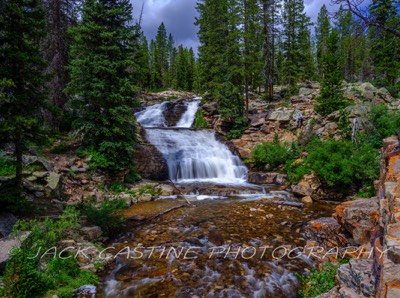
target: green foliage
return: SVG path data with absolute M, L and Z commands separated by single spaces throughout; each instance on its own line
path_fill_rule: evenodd
M 200 110 L 199 109 L 196 113 L 195 123 L 195 127 L 198 128 L 207 128 L 208 125 L 206 120 L 205 119 L 202 114 L 202 111 Z
M 263 166 L 268 166 L 268 170 L 275 170 L 280 166 L 286 163 L 286 162 L 292 155 L 291 149 L 289 144 L 282 144 L 276 140 L 271 143 L 263 143 L 256 145 L 252 152 L 252 160 L 256 166 L 260 167 Z
M 227 132 L 225 136 L 228 140 L 237 139 L 238 139 L 243 135 L 244 129 L 245 128 L 240 128 L 242 129 L 233 129 Z
M 146 184 L 144 185 L 139 187 L 139 191 L 138 189 L 139 195 L 148 194 L 152 195 L 153 196 L 157 196 L 161 195 L 162 191 L 161 188 L 160 188 L 155 185 L 150 184 Z
M 365 134 L 360 137 L 360 142 L 365 142 L 370 144 L 376 148 L 380 148 L 382 145 L 382 139 L 386 138 L 390 136 L 398 134 L 398 131 L 400 127 L 400 112 L 396 111 L 390 111 L 386 105 L 376 105 L 371 108 L 371 111 L 368 115 L 368 120 L 364 126 Z
M 15 162 L 8 157 L 0 154 L 0 176 L 8 176 L 15 175 L 16 167 Z
M 17 249 L 12 252 L 4 273 L 3 281 L 5 286 L 5 294 L 9 297 L 21 297 L 19 298 L 42 297 L 50 287 L 50 281 L 47 276 L 38 271 L 37 266 L 37 260 L 28 258 L 32 256 L 26 251 L 22 249 Z
M 140 175 L 137 171 L 133 170 L 132 170 L 126 175 L 125 180 L 125 182 L 128 183 L 134 183 L 140 181 L 142 179 Z
M 46 64 L 40 52 L 40 43 L 46 35 L 45 26 L 45 15 L 40 0 L 24 1 L 12 1 L 1 1 L 0 26 L 1 30 L 0 65 L 0 143 L 12 142 L 16 146 L 17 164 L 17 184 L 21 182 L 22 155 L 29 142 L 36 141 L 43 132 L 40 113 L 41 109 L 45 107 L 46 97 L 46 84 L 48 76 L 43 75 Z
M 298 274 L 297 275 L 300 279 L 303 285 L 303 289 L 299 291 L 300 295 L 305 298 L 311 298 L 316 297 L 331 290 L 336 284 L 336 273 L 339 267 L 338 265 L 334 265 L 330 263 L 325 263 L 320 271 L 314 268 L 311 271 L 310 275 L 305 276 Z
M 78 150 L 77 153 L 80 157 L 89 157 L 89 160 L 90 159 L 88 163 L 91 169 L 108 169 L 116 167 L 117 166 L 119 166 L 113 162 L 115 161 L 109 159 L 106 154 L 103 153 L 98 151 L 92 147 L 89 147 L 89 148 Z
M 121 199 L 117 199 L 112 201 L 108 200 L 103 201 L 99 206 L 95 206 L 94 200 L 89 200 L 84 203 L 79 207 L 83 215 L 86 215 L 90 224 L 93 225 L 99 226 L 106 235 L 110 235 L 115 232 L 118 231 L 125 222 L 125 219 L 121 213 L 127 206 L 125 201 Z
M 322 65 L 321 67 L 324 74 L 321 84 L 321 91 L 319 96 L 317 99 L 320 104 L 316 109 L 317 112 L 325 116 L 335 111 L 345 108 L 348 104 L 347 99 L 343 95 L 342 85 L 343 75 L 340 68 L 339 43 L 339 34 L 338 30 L 334 28 L 331 31 L 327 39 L 327 48 L 326 52 L 322 53 L 321 61 Z
M 13 233 L 16 235 L 25 231 L 30 231 L 28 238 L 24 241 L 20 249 L 13 250 L 10 259 L 7 263 L 3 279 L 5 286 L 4 291 L 7 297 L 20 297 L 22 298 L 41 297 L 56 293 L 60 297 L 71 297 L 74 289 L 87 284 L 97 284 L 97 278 L 92 272 L 82 271 L 81 272 L 73 257 L 66 260 L 56 258 L 52 258 L 48 260 L 41 260 L 46 262 L 45 270 L 39 270 L 39 258 L 33 258 L 39 249 L 45 250 L 55 246 L 63 239 L 73 237 L 79 232 L 79 214 L 74 208 L 67 208 L 59 220 L 54 220 L 47 218 L 42 222 L 37 220 L 27 221 L 20 221 L 15 225 Z
M 330 140 L 322 142 L 316 140 L 307 147 L 309 154 L 305 160 L 306 165 L 317 174 L 320 179 L 329 187 L 335 188 L 343 193 L 347 194 L 351 192 L 353 187 L 360 188 L 364 185 L 370 183 L 379 176 L 379 151 L 367 144 L 357 148 L 349 141 L 343 141 Z
M 73 105 L 78 110 L 78 116 L 73 126 L 81 133 L 84 147 L 97 153 L 98 161 L 97 167 L 117 171 L 132 168 L 133 164 L 133 149 L 136 142 L 136 126 L 132 108 L 138 106 L 137 89 L 133 84 L 134 78 L 132 71 L 135 67 L 133 59 L 136 50 L 137 40 L 135 29 L 132 25 L 132 6 L 129 0 L 114 1 L 110 2 L 86 0 L 83 4 L 82 18 L 78 25 L 71 29 L 72 42 L 70 51 L 71 61 L 69 68 L 71 80 L 68 85 L 67 91 L 74 96 Z
M 78 265 L 71 255 L 71 258 L 65 259 L 55 258 L 51 259 L 48 263 L 48 267 L 46 273 L 51 281 L 52 287 L 50 287 L 56 290 L 50 292 L 48 295 L 56 295 L 61 298 L 67 298 L 72 297 L 76 289 L 84 285 L 98 285 L 98 278 L 93 272 L 80 270 Z

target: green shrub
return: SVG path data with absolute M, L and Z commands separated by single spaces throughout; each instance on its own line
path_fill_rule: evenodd
M 4 274 L 3 280 L 5 287 L 4 291 L 7 297 L 17 297 L 21 298 L 42 297 L 52 285 L 46 275 L 38 271 L 38 261 L 35 259 L 29 259 L 30 254 L 27 250 L 21 249 L 17 249 L 12 251 L 9 261 L 7 263 Z
M 33 259 L 40 247 L 42 253 L 46 250 L 57 245 L 62 239 L 70 239 L 75 237 L 79 230 L 79 214 L 74 208 L 67 208 L 59 220 L 46 219 L 42 222 L 37 220 L 27 221 L 19 221 L 14 228 L 14 233 L 26 231 L 30 231 L 28 238 L 24 241 L 20 249 L 13 250 L 9 260 L 6 265 L 3 279 L 4 285 L 4 292 L 7 297 L 31 298 L 47 296 L 56 294 L 60 297 L 71 297 L 75 289 L 87 284 L 97 284 L 97 278 L 93 273 L 80 270 L 74 258 L 64 260 L 57 258 L 44 259 L 40 261 L 46 263 L 39 267 L 39 257 Z
M 366 144 L 357 149 L 350 141 L 342 141 L 330 140 L 328 141 L 315 141 L 307 147 L 309 154 L 305 161 L 307 167 L 315 172 L 320 179 L 328 186 L 337 189 L 346 194 L 352 190 L 352 186 L 358 189 L 376 179 L 379 175 L 379 151 L 375 149 L 370 145 Z
M 202 112 L 203 111 L 199 110 L 197 111 L 195 117 L 196 115 L 195 126 L 197 128 L 207 128 L 208 125 L 206 119 L 203 117 Z
M 282 144 L 276 140 L 271 143 L 263 143 L 256 145 L 252 152 L 252 160 L 257 167 L 260 167 L 268 165 L 268 170 L 275 170 L 280 166 L 286 163 L 286 161 L 292 157 L 291 147 L 287 144 Z
M 400 112 L 396 111 L 390 111 L 386 105 L 376 105 L 371 108 L 371 111 L 368 115 L 368 120 L 364 126 L 365 133 L 359 137 L 360 143 L 365 142 L 370 144 L 376 148 L 380 148 L 382 145 L 382 139 L 386 138 L 393 135 L 397 134 L 400 127 Z
M 311 298 L 316 297 L 331 290 L 336 284 L 336 273 L 338 269 L 339 265 L 334 265 L 330 263 L 327 263 L 323 265 L 321 272 L 314 268 L 311 271 L 310 275 L 306 276 L 301 275 L 297 274 L 302 283 L 303 287 L 299 292 L 300 295 L 305 298 Z
M 108 235 L 120 229 L 123 224 L 125 223 L 125 219 L 121 213 L 121 211 L 127 208 L 127 205 L 125 201 L 121 199 L 111 201 L 107 199 L 96 208 L 94 200 L 90 200 L 82 204 L 80 207 L 82 214 L 87 216 L 89 224 L 95 225 L 100 227 L 105 234 Z
M 61 298 L 67 298 L 72 297 L 76 289 L 84 285 L 98 285 L 98 279 L 96 275 L 92 272 L 80 269 L 76 262 L 73 258 L 63 259 L 58 258 L 54 258 L 49 261 L 48 266 L 46 273 L 51 279 L 52 286 L 55 290 L 50 292 L 52 295 L 56 295 Z
M 134 183 L 140 181 L 142 179 L 139 173 L 135 170 L 130 170 L 130 172 L 126 175 L 125 180 L 126 183 Z
M 157 196 L 161 195 L 162 191 L 161 188 L 158 187 L 154 185 L 150 184 L 146 184 L 141 186 L 140 186 L 138 190 L 139 194 L 139 195 L 148 194 L 152 195 L 153 196 Z
M 8 157 L 3 155 L 0 155 L 0 176 L 8 176 L 15 175 L 16 171 L 16 167 L 15 162 Z
M 91 168 L 95 170 L 99 168 L 100 169 L 108 169 L 112 167 L 113 166 L 112 161 L 108 160 L 106 156 L 93 148 L 85 148 L 87 149 L 80 150 L 77 152 L 80 157 L 90 157 L 89 165 L 90 167 Z

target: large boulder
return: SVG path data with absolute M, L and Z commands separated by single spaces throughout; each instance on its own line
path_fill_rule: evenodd
M 314 240 L 323 247 L 327 250 L 337 247 L 345 247 L 351 244 L 351 237 L 333 217 L 325 217 L 310 221 L 305 228 L 305 233 L 308 239 Z
M 172 101 L 167 103 L 164 110 L 163 115 L 165 119 L 167 126 L 171 127 L 176 125 L 181 118 L 182 115 L 186 112 L 187 108 L 186 102 L 182 100 L 178 101 Z
M 369 199 L 361 199 L 353 201 L 345 202 L 341 204 L 336 207 L 336 212 L 334 216 L 338 223 L 342 226 L 352 235 L 354 240 L 356 244 L 360 245 L 369 243 L 372 235 L 378 222 L 379 211 L 378 202 L 377 198 L 373 198 Z
M 153 145 L 149 144 L 140 144 L 136 146 L 135 154 L 135 158 L 136 168 L 142 178 L 159 181 L 167 180 L 169 178 L 168 171 L 168 167 L 162 155 Z
M 282 109 L 284 110 L 274 110 L 268 113 L 267 117 L 265 118 L 269 121 L 285 122 L 289 122 L 291 120 L 294 113 L 294 110 Z
M 257 172 L 253 172 L 248 174 L 248 182 L 254 184 L 269 184 L 282 185 L 286 183 L 287 179 L 287 175 L 282 174 L 278 173 L 268 172 L 269 173 Z

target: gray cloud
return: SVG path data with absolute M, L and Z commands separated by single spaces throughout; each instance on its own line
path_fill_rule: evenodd
M 196 5 L 197 0 L 131 0 L 134 7 L 134 17 L 138 20 L 143 1 L 145 3 L 142 23 L 142 27 L 149 40 L 154 38 L 158 27 L 163 21 L 168 31 L 173 34 L 176 44 L 182 44 L 187 47 L 193 47 L 195 50 L 199 44 L 197 37 L 198 28 L 194 25 L 195 17 L 197 16 Z M 331 0 L 305 0 L 305 9 L 313 22 L 316 22 L 319 11 L 324 3 L 327 7 L 329 12 L 333 13 L 337 10 L 337 6 L 331 6 Z
M 196 8 L 196 0 L 144 0 L 144 10 L 142 22 L 142 27 L 149 40 L 155 38 L 158 27 L 163 21 L 165 25 L 168 33 L 172 33 L 176 44 L 183 44 L 184 46 L 197 48 L 198 44 L 197 33 L 198 29 L 194 24 L 197 13 Z M 139 16 L 143 0 L 132 0 L 134 8 L 134 16 L 137 20 Z

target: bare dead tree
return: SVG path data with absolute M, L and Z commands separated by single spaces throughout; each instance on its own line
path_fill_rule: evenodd
M 364 0 L 332 0 L 332 4 L 341 4 L 346 9 L 352 12 L 353 16 L 354 15 L 364 22 L 367 26 L 372 27 L 376 27 L 388 32 L 400 38 L 400 30 L 396 27 L 389 27 L 385 24 L 378 21 L 374 16 L 369 14 L 361 9 L 361 7 L 364 7 Z M 399 1 L 393 1 L 398 5 L 400 5 Z

